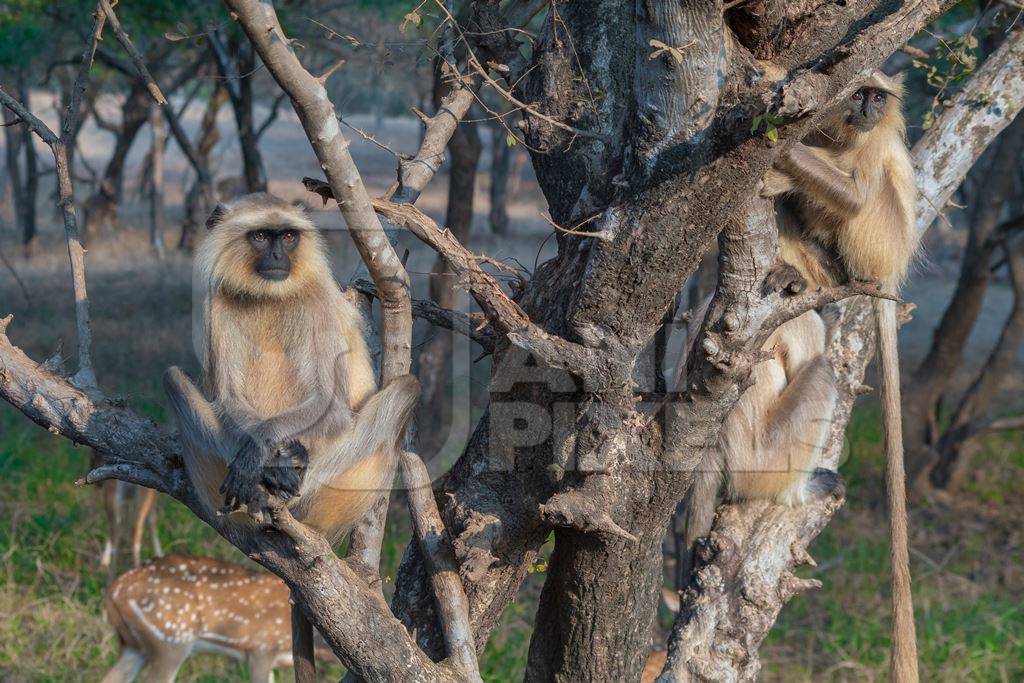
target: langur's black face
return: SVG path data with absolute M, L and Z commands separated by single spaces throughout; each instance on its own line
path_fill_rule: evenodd
M 870 131 L 884 116 L 889 95 L 886 91 L 871 87 L 864 87 L 854 93 L 850 99 L 847 123 L 861 132 Z
M 291 255 L 298 245 L 300 238 L 299 231 L 288 228 L 279 229 L 275 228 L 265 228 L 247 233 L 247 238 L 254 251 L 254 270 L 262 278 L 277 282 L 287 279 L 291 271 Z

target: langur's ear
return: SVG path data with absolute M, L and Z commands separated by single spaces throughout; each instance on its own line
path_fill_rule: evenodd
M 219 203 L 213 210 L 205 223 L 207 230 L 213 230 L 224 218 L 228 211 L 227 207 L 223 203 Z
M 890 76 L 885 74 L 879 70 L 875 70 L 865 84 L 865 86 L 877 88 L 884 91 L 898 99 L 902 99 L 904 92 L 904 85 L 905 73 L 903 72 Z

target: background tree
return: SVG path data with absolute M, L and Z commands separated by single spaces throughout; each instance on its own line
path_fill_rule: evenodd
M 672 514 L 750 372 L 766 334 L 786 318 L 839 300 L 831 352 L 842 395 L 829 453 L 833 465 L 871 353 L 870 308 L 853 286 L 785 298 L 761 288 L 776 254 L 772 204 L 755 197 L 758 181 L 782 151 L 807 134 L 831 104 L 847 96 L 862 77 L 950 7 L 953 2 L 849 2 L 840 4 L 690 3 L 638 7 L 627 3 L 473 3 L 458 23 L 443 3 L 431 7 L 447 39 L 462 46 L 465 55 L 447 62 L 453 77 L 445 109 L 428 118 L 420 150 L 401 161 L 395 192 L 370 200 L 324 88 L 264 2 L 229 0 L 228 5 L 267 71 L 289 96 L 328 179 L 308 183 L 326 199 L 336 197 L 382 300 L 384 379 L 408 368 L 412 311 L 475 337 L 493 356 L 490 403 L 461 458 L 431 492 L 415 456 L 402 460 L 417 535 L 402 561 L 390 610 L 377 590 L 373 562 L 338 559 L 324 541 L 279 510 L 273 532 L 229 535 L 228 540 L 287 581 L 302 608 L 351 672 L 369 680 L 462 680 L 478 677 L 475 659 L 552 534 L 556 544 L 541 597 L 527 663 L 527 680 L 635 680 L 646 658 L 662 576 L 662 542 Z M 793 573 L 841 501 L 829 500 L 794 509 L 761 503 L 725 506 L 671 636 L 664 680 L 753 679 L 759 671 L 758 648 L 787 599 L 814 584 Z M 436 168 L 436 160 L 474 101 L 478 85 L 494 89 L 520 117 L 508 132 L 528 148 L 556 228 L 557 253 L 520 286 L 505 290 L 493 273 L 494 260 L 475 255 L 414 205 Z M 36 422 L 103 452 L 109 462 L 89 475 L 88 482 L 113 477 L 156 488 L 185 503 L 223 535 L 223 522 L 202 512 L 177 460 L 175 439 L 120 404 L 66 382 L 50 365 L 36 365 L 4 336 L 0 338 L 0 394 Z M 984 149 L 1021 108 L 1021 30 L 1014 28 L 914 148 L 922 199 L 920 229 L 927 227 Z M 716 240 L 720 257 L 715 297 L 698 338 L 688 383 L 678 391 L 638 391 L 638 364 L 680 291 Z M 408 299 L 407 276 L 376 216 L 426 242 L 478 304 L 483 316 L 471 317 Z M 545 19 L 532 50 L 522 48 L 516 27 L 538 10 Z M 751 124 L 770 111 L 772 131 Z M 371 548 L 373 532 L 359 531 L 361 548 Z M 133 66 L 153 91 L 153 84 L 137 58 Z M 992 106 L 975 107 L 980 92 Z

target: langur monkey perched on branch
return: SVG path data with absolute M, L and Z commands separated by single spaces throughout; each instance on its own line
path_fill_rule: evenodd
M 917 247 L 913 209 L 915 194 L 913 169 L 905 142 L 905 126 L 900 109 L 901 85 L 877 72 L 847 101 L 828 114 L 815 132 L 789 149 L 764 178 L 761 196 L 782 198 L 777 204 L 780 255 L 813 289 L 837 284 L 849 278 L 879 282 L 887 292 L 896 293 Z M 771 356 L 752 370 L 750 387 L 741 396 L 723 424 L 718 445 L 697 471 L 688 499 L 685 536 L 687 547 L 710 531 L 723 477 L 731 499 L 769 499 L 793 506 L 841 487 L 838 474 L 818 467 L 827 438 L 837 395 L 834 376 L 825 354 L 826 336 L 822 317 L 813 310 L 779 326 L 762 348 Z M 875 303 L 878 324 L 886 434 L 888 500 L 891 516 L 894 619 L 893 681 L 917 681 L 916 648 L 908 567 L 898 366 L 895 338 L 896 326 L 894 302 L 878 298 Z
M 876 71 L 845 103 L 830 113 L 815 132 L 789 149 L 764 178 L 762 197 L 784 196 L 780 210 L 780 250 L 782 258 L 802 272 L 813 287 L 837 283 L 836 270 L 844 277 L 879 282 L 886 291 L 896 294 L 918 245 L 913 207 L 915 198 L 914 172 L 905 140 L 905 126 L 899 103 L 904 91 L 899 83 Z M 899 683 L 918 680 L 915 633 L 908 561 L 899 369 L 897 353 L 895 302 L 876 298 L 875 303 L 883 390 L 882 394 L 887 458 L 886 483 L 890 517 L 893 607 L 894 615 L 891 678 Z M 832 255 L 831 265 L 821 254 Z
M 257 192 L 218 206 L 207 221 L 208 234 L 195 255 L 198 286 L 205 289 L 203 317 L 203 363 L 212 400 L 207 400 L 179 368 L 170 368 L 165 375 L 165 389 L 181 433 L 185 468 L 196 489 L 209 507 L 232 513 L 244 506 L 256 523 L 269 523 L 270 495 L 284 500 L 296 518 L 334 540 L 350 530 L 374 500 L 377 492 L 391 485 L 400 439 L 419 395 L 419 384 L 412 374 L 396 379 L 378 393 L 359 311 L 341 292 L 331 274 L 322 238 L 301 210 L 269 194 Z M 245 523 L 246 517 L 233 514 L 233 519 Z

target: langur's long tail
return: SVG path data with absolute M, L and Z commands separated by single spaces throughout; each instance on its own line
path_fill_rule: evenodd
M 676 587 L 681 590 L 689 580 L 690 574 L 694 566 L 694 543 L 710 533 L 714 520 L 719 495 L 724 479 L 720 452 L 716 448 L 708 451 L 703 461 L 694 472 L 694 481 L 685 499 L 685 515 L 683 540 L 685 550 L 678 559 L 680 563 L 678 576 L 681 585 Z
M 881 367 L 882 399 L 886 461 L 886 493 L 890 518 L 893 618 L 893 647 L 890 666 L 890 679 L 896 683 L 915 683 L 919 680 L 918 673 L 916 639 L 909 565 L 908 540 L 899 365 L 896 332 L 896 302 L 886 299 L 875 299 L 879 354 Z

